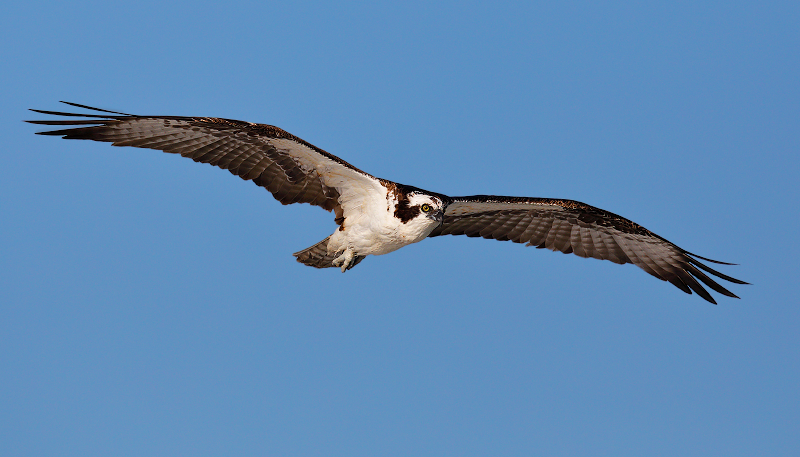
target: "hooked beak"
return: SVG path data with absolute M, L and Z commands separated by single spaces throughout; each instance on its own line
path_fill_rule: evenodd
M 428 215 L 427 217 L 436 221 L 440 223 L 440 226 L 443 221 L 443 217 L 444 211 L 442 210 L 438 210 Z

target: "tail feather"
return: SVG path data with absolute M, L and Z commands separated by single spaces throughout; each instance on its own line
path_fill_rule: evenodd
M 302 263 L 305 265 L 317 268 L 328 268 L 335 267 L 332 263 L 334 259 L 338 257 L 341 253 L 341 252 L 328 253 L 327 246 L 330 239 L 330 236 L 312 246 L 303 250 L 293 254 L 298 262 Z M 351 266 L 348 269 L 352 268 L 363 260 L 366 256 L 356 256 L 355 260 Z

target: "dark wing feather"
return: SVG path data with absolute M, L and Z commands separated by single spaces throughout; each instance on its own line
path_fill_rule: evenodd
M 433 231 L 429 236 L 450 235 L 462 235 L 515 242 L 577 255 L 611 261 L 619 264 L 632 263 L 659 279 L 668 281 L 686 293 L 695 292 L 710 303 L 717 303 L 703 287 L 702 283 L 717 292 L 730 297 L 739 298 L 717 283 L 701 270 L 728 281 L 739 284 L 746 283 L 718 272 L 696 260 L 701 259 L 715 263 L 724 263 L 694 255 L 635 223 L 618 215 L 576 201 L 538 198 L 488 196 L 479 195 L 467 197 L 451 197 L 452 201 L 446 209 L 442 225 Z
M 284 204 L 307 203 L 336 211 L 337 222 L 341 223 L 343 213 L 340 202 L 343 187 L 350 180 L 366 179 L 373 183 L 377 182 L 373 177 L 338 158 L 277 127 L 219 118 L 167 116 L 137 116 L 65 102 L 70 105 L 109 114 L 77 114 L 52 111 L 31 110 L 43 114 L 71 117 L 65 120 L 26 121 L 35 124 L 71 127 L 52 131 L 38 132 L 43 135 L 56 135 L 68 139 L 83 139 L 110 142 L 115 146 L 129 146 L 153 149 L 176 154 L 219 167 L 269 190 L 277 200 Z

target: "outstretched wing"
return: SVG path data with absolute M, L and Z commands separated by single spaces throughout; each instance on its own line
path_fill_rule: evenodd
M 726 296 L 739 298 L 706 275 L 703 271 L 736 284 L 746 283 L 718 272 L 696 260 L 701 259 L 714 263 L 731 265 L 695 255 L 679 247 L 639 225 L 618 215 L 576 201 L 552 199 L 477 195 L 466 197 L 451 197 L 452 201 L 446 209 L 442 225 L 428 236 L 451 235 L 462 235 L 515 242 L 577 255 L 611 261 L 619 264 L 632 263 L 659 279 L 668 281 L 686 293 L 693 291 L 711 303 L 717 303 L 698 281 Z
M 337 223 L 341 224 L 344 217 L 341 203 L 353 200 L 379 185 L 379 180 L 332 155 L 275 126 L 219 118 L 166 116 L 140 116 L 103 110 L 73 103 L 63 102 L 70 105 L 95 111 L 100 114 L 78 114 L 38 110 L 31 110 L 43 114 L 72 117 L 66 120 L 26 121 L 30 123 L 53 126 L 69 126 L 69 128 L 37 133 L 44 135 L 56 135 L 68 139 L 83 139 L 110 142 L 115 146 L 130 146 L 153 149 L 176 154 L 219 167 L 269 190 L 277 200 L 284 204 L 307 203 L 335 211 Z

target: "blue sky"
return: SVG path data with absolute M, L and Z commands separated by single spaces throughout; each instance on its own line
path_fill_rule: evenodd
M 797 2 L 356 2 L 31 2 L 0 6 L 3 166 L 0 170 L 0 392 L 0 445 L 7 456 L 276 455 L 297 456 L 450 455 L 797 455 L 800 451 L 800 323 L 798 275 L 800 75 Z M 332 215 L 310 205 L 281 206 L 264 190 L 212 167 L 153 151 L 33 135 L 42 128 L 20 122 L 41 117 L 27 108 L 62 110 L 59 99 L 137 114 L 206 115 L 275 124 L 377 176 L 452 195 L 495 194 L 576 199 L 628 217 L 693 253 L 741 265 L 719 269 L 754 285 L 729 287 L 741 300 L 720 297 L 715 307 L 637 269 L 493 241 L 451 237 L 436 238 L 366 261 L 347 273 L 303 267 L 290 254 L 325 238 L 335 228 Z

